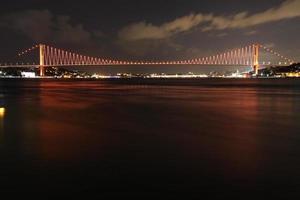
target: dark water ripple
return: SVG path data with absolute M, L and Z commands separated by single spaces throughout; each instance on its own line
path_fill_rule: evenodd
M 144 198 L 149 197 L 201 197 L 217 198 L 230 197 L 242 199 L 262 197 L 267 198 L 271 197 L 287 199 L 300 195 L 300 79 L 243 79 L 239 80 L 225 79 L 179 80 L 145 80 L 141 79 L 96 81 L 72 80 L 2 80 L 0 94 L 0 135 L 0 168 L 1 192 L 24 194 L 60 195 L 75 196 L 81 194 L 103 196 L 127 196 Z

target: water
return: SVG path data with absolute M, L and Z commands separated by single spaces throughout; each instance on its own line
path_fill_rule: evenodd
M 95 195 L 101 197 L 126 196 L 143 198 L 148 197 L 177 197 L 182 194 L 185 198 L 196 197 L 222 198 L 227 197 L 244 198 L 263 197 L 288 198 L 300 195 L 300 79 L 243 79 L 239 80 L 223 79 L 181 80 L 110 80 L 104 81 L 70 80 L 10 80 L 1 79 L 0 84 L 0 168 L 1 192 L 13 194 L 37 194 L 59 196 Z

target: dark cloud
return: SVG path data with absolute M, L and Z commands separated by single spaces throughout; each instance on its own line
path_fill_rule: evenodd
M 93 33 L 85 29 L 82 24 L 72 24 L 69 16 L 59 15 L 53 15 L 50 11 L 46 10 L 29 10 L 25 11 L 19 12 L 3 16 L 1 19 L 1 25 L 22 33 L 35 42 L 55 41 L 61 43 L 71 43 L 69 44 L 85 43 L 91 40 L 93 34 L 98 37 L 101 36 L 99 31 Z
M 250 36 L 258 34 L 258 31 L 256 30 L 252 30 L 245 32 L 246 37 L 247 36 Z
M 53 21 L 53 17 L 51 13 L 47 10 L 30 10 L 22 12 L 14 13 L 13 13 L 6 15 L 1 18 L 1 24 L 7 28 L 10 28 L 14 30 L 22 33 L 29 37 L 31 39 L 38 42 L 39 41 L 43 41 L 43 40 L 52 36 Z
M 153 41 L 147 40 L 140 40 L 135 42 L 120 40 L 119 39 L 116 43 L 117 47 L 119 48 L 130 57 L 141 58 L 145 58 L 153 60 L 159 60 L 159 56 L 158 58 L 157 55 L 158 51 L 160 53 L 160 57 L 169 58 L 172 54 L 172 57 L 178 54 L 184 50 L 183 46 L 169 39 L 164 39 L 166 40 L 157 40 Z

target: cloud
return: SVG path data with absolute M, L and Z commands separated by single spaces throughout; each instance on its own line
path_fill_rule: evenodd
M 160 39 L 165 38 L 169 36 L 169 33 L 161 28 L 153 25 L 151 24 L 146 24 L 145 22 L 141 22 L 139 23 L 133 24 L 126 27 L 119 32 L 119 37 L 125 40 L 131 41 L 133 40 L 152 39 Z
M 70 22 L 70 17 L 68 16 L 58 16 L 56 19 L 56 23 L 53 23 L 54 29 L 52 29 L 54 37 L 55 38 L 61 42 L 78 43 L 89 41 L 91 37 L 91 33 L 89 31 L 85 30 L 82 24 L 72 25 Z
M 216 36 L 220 38 L 227 36 L 228 36 L 228 33 L 224 32 L 217 34 Z
M 150 23 L 142 22 L 134 23 L 127 26 L 121 29 L 118 34 L 120 39 L 128 41 L 133 41 L 149 39 L 162 39 L 169 38 L 177 34 L 189 31 L 194 28 L 200 26 L 203 32 L 215 30 L 220 31 L 227 29 L 237 29 L 246 28 L 254 26 L 277 21 L 287 19 L 295 18 L 300 16 L 300 0 L 286 0 L 280 5 L 261 12 L 250 15 L 248 12 L 241 12 L 234 15 L 226 16 L 220 16 L 212 14 L 204 14 L 200 13 L 196 14 L 192 14 L 178 18 L 173 21 L 169 22 L 159 25 L 154 25 Z
M 144 58 L 151 59 L 155 59 L 157 56 L 158 51 L 160 55 L 160 57 L 165 57 L 165 58 L 171 55 L 175 56 L 178 52 L 182 52 L 184 50 L 183 46 L 176 43 L 171 40 L 167 39 L 165 40 L 152 40 L 154 41 L 146 40 L 140 40 L 133 42 L 123 40 L 119 40 L 115 43 L 119 48 L 120 49 L 129 56 L 132 57 L 132 56 L 137 59 L 142 57 Z
M 82 24 L 72 24 L 69 16 L 59 15 L 53 15 L 50 11 L 46 10 L 25 10 L 27 11 L 18 12 L 7 15 L 0 18 L 0 26 L 9 28 L 22 33 L 23 34 L 34 41 L 37 42 L 53 41 L 63 43 L 78 44 L 84 42 L 90 41 L 92 36 L 98 37 L 100 36 L 99 31 L 91 32 L 85 29 Z
M 244 33 L 246 36 L 250 36 L 255 35 L 259 32 L 256 30 L 251 30 Z
M 280 5 L 280 6 L 269 9 L 263 12 L 250 15 L 246 12 L 241 12 L 235 15 L 231 16 L 214 16 L 210 22 L 210 24 L 203 29 L 204 31 L 213 30 L 221 30 L 228 29 L 243 28 L 250 27 L 262 24 L 278 21 L 286 19 L 292 19 L 290 18 L 300 17 L 300 0 L 287 0 Z
M 45 38 L 49 37 L 51 34 L 51 28 L 53 24 L 52 19 L 53 21 L 53 16 L 49 11 L 45 10 L 27 10 L 29 11 L 25 11 L 11 14 L 1 17 L 1 25 L 11 29 L 15 30 L 24 34 L 30 38 L 36 41 L 41 41 Z
M 94 32 L 93 30 L 93 35 L 96 37 L 101 38 L 106 37 L 105 33 L 103 31 L 99 30 L 95 30 Z
M 187 31 L 195 27 L 201 23 L 205 21 L 208 21 L 211 17 L 210 15 L 194 14 L 190 14 L 190 15 L 175 19 L 174 21 L 162 24 L 161 26 L 156 26 L 152 24 L 144 22 L 135 23 L 125 27 L 119 31 L 119 38 L 129 41 L 133 41 L 147 39 L 162 39 L 167 38 L 178 33 L 186 32 Z
M 264 44 L 265 47 L 270 48 L 274 48 L 275 46 L 275 44 L 273 43 L 268 43 Z

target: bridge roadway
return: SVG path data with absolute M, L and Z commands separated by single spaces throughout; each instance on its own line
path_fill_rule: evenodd
M 240 67 L 252 67 L 251 65 L 247 65 L 241 64 L 243 65 L 229 64 L 209 64 L 189 63 L 182 64 L 166 63 L 143 63 L 123 64 L 115 64 L 112 63 L 108 64 L 93 64 L 95 65 L 89 64 L 75 64 L 69 65 L 71 64 L 65 65 L 45 65 L 42 67 L 95 67 L 100 66 L 98 67 L 105 66 L 182 66 L 186 65 L 193 66 L 216 66 L 233 67 L 231 66 Z M 35 65 L 31 64 L 33 65 L 0 65 L 0 68 L 30 68 L 35 67 L 37 68 L 42 66 L 38 65 Z M 272 66 L 272 64 L 261 64 L 259 65 L 260 67 L 265 66 Z

